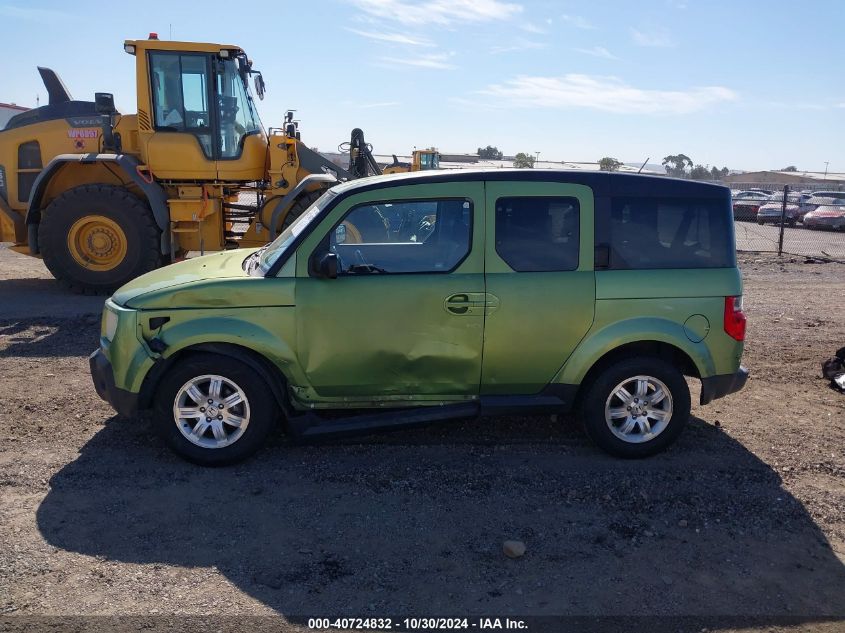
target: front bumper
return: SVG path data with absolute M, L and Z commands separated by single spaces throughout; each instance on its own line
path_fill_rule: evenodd
M 733 374 L 717 375 L 701 379 L 701 387 L 700 404 L 705 405 L 711 402 L 715 399 L 723 397 L 741 390 L 745 385 L 747 381 L 749 373 L 745 367 L 740 366 L 739 370 Z
M 98 349 L 89 356 L 90 371 L 95 388 L 99 397 L 107 402 L 121 415 L 130 417 L 136 414 L 139 408 L 139 395 L 116 387 L 112 368 L 110 362 L 101 349 Z

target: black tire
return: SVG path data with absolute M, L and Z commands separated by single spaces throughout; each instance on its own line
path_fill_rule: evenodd
M 279 232 L 283 231 L 289 226 L 315 201 L 322 196 L 325 190 L 320 190 L 301 194 L 291 206 L 288 213 L 285 217 Z
M 762 220 L 758 220 L 757 223 L 761 226 L 762 226 L 766 223 Z
M 169 447 L 180 456 L 189 461 L 204 466 L 224 466 L 245 460 L 260 449 L 279 418 L 279 409 L 270 389 L 261 376 L 247 364 L 228 356 L 204 353 L 192 355 L 176 364 L 163 378 L 157 389 L 153 422 L 155 429 Z M 190 380 L 209 374 L 221 376 L 239 387 L 245 393 L 248 410 L 248 422 L 242 434 L 229 445 L 218 448 L 207 448 L 191 442 L 182 432 L 177 424 L 173 409 L 179 392 Z M 209 428 L 204 438 L 210 440 L 213 432 Z M 237 414 L 244 414 L 242 409 Z
M 56 278 L 74 292 L 89 294 L 108 294 L 139 275 L 157 268 L 161 263 L 160 239 L 161 233 L 156 224 L 149 206 L 138 197 L 122 187 L 102 184 L 80 185 L 65 192 L 53 200 L 43 213 L 39 227 L 39 248 L 46 266 Z M 82 265 L 74 256 L 69 245 L 69 235 L 73 226 L 84 217 L 102 216 L 119 226 L 125 237 L 125 252 L 120 260 L 107 270 L 92 270 Z
M 590 438 L 601 448 L 612 455 L 625 458 L 640 458 L 650 456 L 663 450 L 678 438 L 689 417 L 690 409 L 690 396 L 689 389 L 682 373 L 671 364 L 661 359 L 652 357 L 639 357 L 615 362 L 603 369 L 590 385 L 585 385 L 587 389 L 581 401 L 580 413 L 586 431 Z M 653 377 L 662 382 L 668 390 L 671 397 L 672 411 L 667 426 L 652 439 L 637 443 L 631 443 L 617 437 L 610 428 L 605 418 L 605 407 L 612 390 L 628 378 L 641 375 Z

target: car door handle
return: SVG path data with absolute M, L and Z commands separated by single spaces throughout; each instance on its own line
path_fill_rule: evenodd
M 446 298 L 444 304 L 445 309 L 452 314 L 465 316 L 472 315 L 481 314 L 485 305 L 483 293 L 456 293 Z

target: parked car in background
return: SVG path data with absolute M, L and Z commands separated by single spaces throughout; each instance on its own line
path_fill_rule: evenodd
M 738 192 L 732 195 L 734 220 L 742 220 L 753 221 L 757 219 L 757 214 L 759 207 L 770 199 L 770 194 L 757 190 L 748 190 Z
M 841 198 L 845 198 L 845 191 L 823 190 L 811 192 L 812 197 L 829 198 L 836 199 Z
M 845 193 L 842 198 L 831 198 L 832 204 L 821 204 L 804 216 L 802 222 L 807 228 L 816 229 L 841 230 L 845 231 Z
M 815 206 L 809 204 L 810 196 L 806 194 L 790 193 L 787 197 L 787 203 L 783 222 L 789 226 L 795 226 L 804 216 L 808 212 L 812 210 Z M 781 223 L 781 218 L 783 211 L 783 193 L 779 192 L 772 195 L 768 202 L 760 206 L 757 213 L 757 222 L 761 225 L 768 223 L 777 224 Z
M 734 201 L 749 200 L 768 200 L 771 194 L 760 190 L 744 190 L 732 194 L 732 198 Z

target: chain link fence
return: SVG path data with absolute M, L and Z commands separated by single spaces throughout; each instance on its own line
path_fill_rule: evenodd
M 809 185 L 784 185 L 731 183 L 737 247 L 738 251 L 773 252 L 812 257 L 822 257 L 845 262 L 845 187 L 837 183 L 816 183 Z

